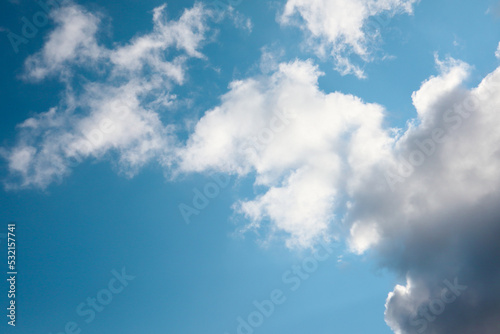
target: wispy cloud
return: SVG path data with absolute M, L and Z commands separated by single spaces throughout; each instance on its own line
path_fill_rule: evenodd
M 65 72 L 68 65 L 78 64 L 85 65 L 91 63 L 104 56 L 104 49 L 97 44 L 96 35 L 100 21 L 99 16 L 86 11 L 83 7 L 76 5 L 59 7 L 51 12 L 50 16 L 57 26 L 55 30 L 51 32 L 42 50 L 27 59 L 25 65 L 25 79 L 42 80 L 48 76 Z
M 200 48 L 206 40 L 208 29 L 207 22 L 213 14 L 200 4 L 184 11 L 178 20 L 166 20 L 164 5 L 154 9 L 153 21 L 154 27 L 151 33 L 135 37 L 129 43 L 110 49 L 98 43 L 100 14 L 92 13 L 80 6 L 70 3 L 50 13 L 56 24 L 55 29 L 50 33 L 42 50 L 26 60 L 24 79 L 38 81 L 52 77 L 59 78 L 66 86 L 65 93 L 58 106 L 27 120 L 18 127 L 20 132 L 17 145 L 1 154 L 8 159 L 12 178 L 6 183 L 8 187 L 27 187 L 34 186 L 43 188 L 67 175 L 73 166 L 86 158 L 100 158 L 107 154 L 116 155 L 119 169 L 127 175 L 133 175 L 139 168 L 152 159 L 168 164 L 167 152 L 176 144 L 172 135 L 173 127 L 162 123 L 158 112 L 170 104 L 176 97 L 169 93 L 173 85 L 184 83 L 186 63 L 189 58 L 203 58 Z M 98 76 L 91 81 L 74 79 L 75 71 L 82 68 Z M 168 56 L 167 49 L 174 49 L 178 51 L 175 56 Z
M 358 0 L 354 1 L 348 0 L 288 0 L 279 21 L 282 25 L 294 25 L 300 27 L 306 34 L 308 47 L 321 57 L 332 57 L 336 70 L 344 75 L 353 74 L 360 78 L 364 78 L 365 74 L 361 66 L 352 61 L 351 56 L 356 56 L 363 62 L 369 62 L 372 58 L 373 45 L 379 37 L 379 31 L 370 31 L 369 19 L 384 13 L 390 16 L 400 13 L 412 13 L 412 6 L 418 0 Z

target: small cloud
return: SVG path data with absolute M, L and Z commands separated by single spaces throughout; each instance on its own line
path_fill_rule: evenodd
M 342 75 L 352 74 L 361 79 L 367 78 L 362 67 L 375 59 L 373 52 L 377 49 L 377 45 L 381 40 L 379 30 L 389 23 L 369 20 L 386 13 L 389 19 L 398 14 L 409 14 L 413 13 L 413 5 L 419 1 L 413 0 L 373 1 L 325 0 L 310 1 L 302 0 L 288 0 L 282 12 L 278 17 L 278 22 L 283 26 L 297 26 L 305 33 L 305 44 L 307 48 L 314 51 L 319 58 L 331 58 L 334 64 L 334 69 Z M 361 61 L 354 62 L 353 58 Z
M 250 18 L 247 17 L 233 8 L 234 7 L 229 7 L 228 13 L 229 17 L 233 22 L 233 23 L 236 28 L 245 30 L 249 33 L 251 33 L 253 29 L 253 24 Z
M 370 248 L 377 244 L 380 240 L 380 235 L 377 229 L 377 225 L 374 223 L 370 223 L 368 224 L 359 222 L 355 222 L 352 227 L 350 233 L 351 233 L 350 246 L 351 250 L 355 253 L 361 255 Z
M 262 53 L 259 66 L 260 64 L 260 69 L 262 73 L 269 73 L 278 70 L 280 61 L 284 56 L 285 53 L 283 49 L 276 48 L 273 44 L 273 46 L 266 46 L 260 49 Z
M 495 53 L 495 56 L 499 59 L 500 59 L 500 42 Z

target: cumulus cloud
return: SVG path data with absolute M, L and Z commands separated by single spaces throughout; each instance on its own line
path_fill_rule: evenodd
M 496 237 L 500 231 L 500 212 L 496 204 L 500 199 L 500 156 L 498 148 L 500 136 L 496 128 L 500 121 L 497 111 L 499 107 L 500 68 L 487 76 L 476 88 L 468 89 L 463 84 L 470 71 L 470 66 L 460 61 L 449 59 L 437 62 L 440 74 L 425 81 L 413 97 L 418 117 L 396 141 L 391 159 L 385 162 L 385 171 L 367 183 L 363 192 L 354 194 L 352 207 L 346 220 L 357 222 L 351 229 L 351 244 L 370 243 L 383 264 L 406 277 L 406 285 L 397 286 L 388 298 L 386 306 L 386 321 L 396 333 L 497 333 L 500 327 L 498 316 L 500 309 L 499 287 L 500 271 L 497 261 L 500 251 Z M 367 240 L 367 233 L 357 231 L 362 227 L 372 228 L 375 223 L 377 234 Z M 463 287 L 456 296 L 451 293 L 452 287 Z M 391 190 L 383 189 L 384 181 Z
M 159 113 L 176 98 L 170 92 L 173 85 L 184 83 L 186 62 L 189 58 L 204 58 L 200 51 L 209 30 L 207 23 L 212 14 L 199 3 L 187 10 L 176 20 L 168 20 L 165 15 L 166 7 L 162 5 L 153 11 L 153 32 L 135 37 L 128 43 L 110 49 L 98 43 L 100 15 L 90 12 L 78 5 L 68 3 L 50 13 L 56 24 L 41 51 L 28 58 L 25 64 L 25 79 L 41 80 L 50 77 L 59 77 L 66 86 L 64 97 L 57 106 L 44 113 L 38 114 L 19 125 L 18 143 L 14 147 L 0 151 L 7 160 L 11 177 L 6 183 L 7 187 L 45 187 L 67 175 L 73 167 L 86 158 L 101 158 L 106 155 L 116 157 L 118 168 L 127 175 L 132 175 L 142 166 L 153 159 L 167 165 L 176 140 L 172 135 L 174 125 L 162 124 Z M 73 83 L 72 74 L 78 68 L 85 68 L 91 72 L 97 68 L 98 63 L 97 79 Z M 167 59 L 169 49 L 176 50 L 175 55 Z
M 392 141 L 388 133 L 381 127 L 384 111 L 380 105 L 366 103 L 355 97 L 337 92 L 326 94 L 319 90 L 317 80 L 321 73 L 311 61 L 296 61 L 288 63 L 282 63 L 273 75 L 232 82 L 228 93 L 222 97 L 221 105 L 210 111 L 199 121 L 185 148 L 179 151 L 181 170 L 185 172 L 215 170 L 241 175 L 256 172 L 256 185 L 266 187 L 266 191 L 255 199 L 238 203 L 237 210 L 251 220 L 249 228 L 260 228 L 262 221 L 271 220 L 271 230 L 289 233 L 288 244 L 308 247 L 316 239 L 326 234 L 333 220 L 339 221 L 332 212 L 341 205 L 340 194 L 343 189 L 353 190 L 361 186 L 362 180 L 371 173 L 371 168 L 389 152 Z
M 386 321 L 396 333 L 497 333 L 500 325 L 497 315 L 500 311 L 499 287 L 500 271 L 497 261 L 500 251 L 496 237 L 500 231 L 500 214 L 497 204 L 500 199 L 499 113 L 500 68 L 489 75 L 475 88 L 469 89 L 464 85 L 473 67 L 452 58 L 442 60 L 436 57 L 437 74 L 424 81 L 412 98 L 418 116 L 409 122 L 406 130 L 387 129 L 383 126 L 384 108 L 378 105 L 366 103 L 355 97 L 336 92 L 327 94 L 318 89 L 317 80 L 321 74 L 311 61 L 283 62 L 273 74 L 234 82 L 218 107 L 211 110 L 199 121 L 185 148 L 179 149 L 180 168 L 185 172 L 215 170 L 241 175 L 255 175 L 256 198 L 239 201 L 234 209 L 249 220 L 243 230 L 263 229 L 273 234 L 285 234 L 288 247 L 311 247 L 317 239 L 347 229 L 348 244 L 353 252 L 361 254 L 371 250 L 383 266 L 390 268 L 407 280 L 406 284 L 398 285 L 386 300 Z
M 495 56 L 499 59 L 500 59 L 500 42 L 495 53 Z
M 328 56 L 332 57 L 336 68 L 342 75 L 353 74 L 362 79 L 365 75 L 361 67 L 351 60 L 351 55 L 359 57 L 364 63 L 371 60 L 371 47 L 379 36 L 380 30 L 368 32 L 368 19 L 381 14 L 392 16 L 398 13 L 412 13 L 412 7 L 416 0 L 288 0 L 279 21 L 283 25 L 294 25 L 299 26 L 306 32 L 308 45 L 319 55 L 323 57 Z M 377 23 L 378 28 L 382 26 Z

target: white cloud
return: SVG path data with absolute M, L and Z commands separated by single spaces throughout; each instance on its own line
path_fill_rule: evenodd
M 351 240 L 350 247 L 352 251 L 358 254 L 362 254 L 375 245 L 379 242 L 380 238 L 379 234 L 377 230 L 377 226 L 375 223 L 369 224 L 366 223 L 362 224 L 356 222 L 352 224 L 350 231 Z
M 463 84 L 471 69 L 470 65 L 451 59 L 438 62 L 440 74 L 426 81 L 412 97 L 419 117 L 396 142 L 392 157 L 365 185 L 365 189 L 352 195 L 353 204 L 345 220 L 357 222 L 352 228 L 351 244 L 367 242 L 366 233 L 357 234 L 356 230 L 363 226 L 370 228 L 375 222 L 378 234 L 368 241 L 377 252 L 382 263 L 408 278 L 407 288 L 397 287 L 387 301 L 386 320 L 396 333 L 415 333 L 425 326 L 428 333 L 494 333 L 500 324 L 496 315 L 500 310 L 500 299 L 490 297 L 499 293 L 497 282 L 500 277 L 500 269 L 496 260 L 500 254 L 494 235 L 498 235 L 500 214 L 496 204 L 500 198 L 500 154 L 498 148 L 500 135 L 496 129 L 500 121 L 498 110 L 500 102 L 497 92 L 500 87 L 500 68 L 489 75 L 476 88 L 468 89 Z M 444 281 L 456 279 L 470 288 L 452 304 L 446 306 L 446 314 L 431 314 L 433 321 L 425 319 L 424 311 L 434 300 L 440 300 Z M 385 189 L 383 184 L 389 180 L 392 190 Z M 457 314 L 467 314 L 471 316 L 461 317 Z
M 430 110 L 432 110 L 442 99 L 442 97 L 452 92 L 468 77 L 470 68 L 466 63 L 448 58 L 448 61 L 441 61 L 435 54 L 435 59 L 440 75 L 438 76 L 433 76 L 424 82 L 418 91 L 414 92 L 412 95 L 412 101 L 418 113 L 421 117 Z
M 254 199 L 241 202 L 235 208 L 250 220 L 249 228 L 261 228 L 264 221 L 270 221 L 271 230 L 289 233 L 288 245 L 307 247 L 332 227 L 332 222 L 344 220 L 352 225 L 350 240 L 351 248 L 356 252 L 361 253 L 381 242 L 386 232 L 383 222 L 397 223 L 387 218 L 388 211 L 376 216 L 378 209 L 360 214 L 358 201 L 373 198 L 382 199 L 389 198 L 391 207 L 398 202 L 398 210 L 393 210 L 395 218 L 407 214 L 415 215 L 419 210 L 410 199 L 414 196 L 413 190 L 420 192 L 439 183 L 447 184 L 446 191 L 456 188 L 451 195 L 472 198 L 484 195 L 485 183 L 472 179 L 463 193 L 464 185 L 453 181 L 466 177 L 457 173 L 470 171 L 471 165 L 452 161 L 438 181 L 431 179 L 430 184 L 422 183 L 420 172 L 416 172 L 407 178 L 399 176 L 392 186 L 401 187 L 392 192 L 387 183 L 386 171 L 399 170 L 399 156 L 412 161 L 414 150 L 427 143 L 426 138 L 432 138 L 438 122 L 445 130 L 445 125 L 457 125 L 461 111 L 456 110 L 455 103 L 471 103 L 471 95 L 461 85 L 471 68 L 467 64 L 451 59 L 443 61 L 436 59 L 440 75 L 429 78 L 412 97 L 419 117 L 418 125 L 413 125 L 399 137 L 393 137 L 390 131 L 382 126 L 384 111 L 379 105 L 365 103 L 355 97 L 338 93 L 325 94 L 317 88 L 317 79 L 321 74 L 311 62 L 298 61 L 281 64 L 276 72 L 268 76 L 233 82 L 228 93 L 223 96 L 221 105 L 210 111 L 199 121 L 186 147 L 179 151 L 181 171 L 187 172 L 213 170 L 244 175 L 256 172 L 256 185 L 264 186 L 266 190 Z M 439 203 L 447 197 L 433 189 L 425 203 Z M 349 206 L 339 198 L 347 197 L 353 205 L 348 208 L 346 217 L 337 217 L 335 213 Z M 478 175 L 494 162 L 482 159 L 486 163 L 479 165 L 473 175 Z M 493 96 L 486 96 L 483 101 L 493 103 Z M 488 175 L 498 177 L 492 166 Z M 484 142 L 495 142 L 496 137 L 491 137 Z M 434 156 L 427 160 L 432 164 Z M 453 132 L 447 135 L 452 139 Z
M 500 58 L 500 42 L 499 44 L 496 51 L 495 55 L 499 60 Z
M 243 175 L 256 171 L 256 184 L 266 187 L 266 192 L 255 199 L 239 203 L 237 209 L 251 220 L 250 228 L 261 228 L 261 221 L 271 220 L 271 230 L 285 232 L 290 235 L 289 246 L 309 247 L 316 238 L 326 235 L 334 217 L 334 209 L 339 203 L 339 192 L 345 188 L 352 189 L 359 187 L 373 165 L 384 156 L 391 143 L 389 136 L 381 127 L 383 108 L 374 104 L 367 104 L 354 96 L 337 93 L 325 94 L 318 89 L 317 80 L 322 73 L 309 61 L 296 61 L 289 63 L 282 63 L 277 71 L 268 77 L 262 77 L 233 82 L 228 93 L 222 97 L 222 104 L 209 112 L 199 121 L 186 147 L 179 152 L 181 170 L 187 172 L 193 171 L 216 170 Z
M 147 67 L 151 67 L 156 74 L 162 74 L 181 84 L 184 79 L 184 63 L 187 57 L 204 58 L 203 54 L 198 50 L 205 40 L 208 28 L 205 21 L 212 15 L 201 5 L 197 4 L 193 8 L 186 10 L 178 20 L 167 20 L 165 16 L 166 5 L 155 8 L 153 16 L 154 29 L 151 33 L 135 37 L 130 43 L 110 49 L 98 44 L 97 35 L 102 15 L 89 12 L 83 7 L 69 3 L 69 5 L 58 8 L 51 12 L 50 17 L 56 22 L 56 27 L 49 35 L 46 43 L 41 51 L 29 57 L 25 64 L 25 77 L 29 79 L 41 80 L 48 76 L 58 74 L 68 75 L 74 70 L 74 65 L 89 67 L 98 63 L 102 66 L 106 66 L 106 62 L 110 61 L 115 75 L 122 75 L 124 71 L 137 72 Z M 167 49 L 174 47 L 184 53 L 170 61 L 165 60 L 165 53 Z
M 59 75 L 66 86 L 66 93 L 58 106 L 27 120 L 19 126 L 18 143 L 12 149 L 0 152 L 8 160 L 11 177 L 6 187 L 38 187 L 43 188 L 67 175 L 73 167 L 87 158 L 117 157 L 119 170 L 128 175 L 133 175 L 141 166 L 154 159 L 165 165 L 170 164 L 175 139 L 172 135 L 173 125 L 163 125 L 159 113 L 176 98 L 169 93 L 174 84 L 183 84 L 187 62 L 190 57 L 203 58 L 203 54 L 199 51 L 205 40 L 208 32 L 207 20 L 213 15 L 200 4 L 184 11 L 178 20 L 166 20 L 165 15 L 165 5 L 155 8 L 153 18 L 154 27 L 151 33 L 135 37 L 130 43 L 110 49 L 98 44 L 97 35 L 100 16 L 89 12 L 82 7 L 71 3 L 52 12 L 51 16 L 56 22 L 56 27 L 50 34 L 41 51 L 26 60 L 25 78 L 40 80 L 50 76 Z M 92 71 L 97 68 L 98 63 L 100 70 L 92 80 L 85 80 L 81 88 L 73 84 L 71 73 L 78 67 L 84 67 Z M 169 50 L 176 50 L 174 59 L 168 59 Z
M 97 84 L 87 87 L 87 94 L 78 98 L 77 110 L 89 110 L 83 116 L 75 113 L 75 109 L 63 105 L 29 119 L 19 126 L 20 130 L 18 143 L 7 155 L 9 162 L 9 169 L 12 175 L 20 177 L 20 186 L 25 187 L 35 186 L 43 188 L 67 175 L 72 167 L 89 157 L 100 158 L 109 152 L 115 152 L 119 160 L 119 167 L 126 174 L 131 175 L 152 158 L 159 159 L 173 144 L 170 135 L 171 129 L 163 125 L 156 113 L 143 106 L 140 100 L 141 93 L 149 88 L 133 82 L 126 85 L 114 88 Z M 18 182 L 8 182 L 7 187 L 17 187 Z
M 255 173 L 256 197 L 238 202 L 234 208 L 250 220 L 243 230 L 263 229 L 274 235 L 286 235 L 288 247 L 312 247 L 317 239 L 347 228 L 350 250 L 360 254 L 371 249 L 383 265 L 406 277 L 407 284 L 397 286 L 387 299 L 386 321 L 396 333 L 407 334 L 418 330 L 424 308 L 441 296 L 444 282 L 459 282 L 468 286 L 467 292 L 446 308 L 446 313 L 427 322 L 428 333 L 497 333 L 500 305 L 498 281 L 500 277 L 498 238 L 500 232 L 498 203 L 500 199 L 500 134 L 497 130 L 500 119 L 499 108 L 500 68 L 489 75 L 476 88 L 468 89 L 463 85 L 473 67 L 451 58 L 443 60 L 435 58 L 439 74 L 426 80 L 412 96 L 418 118 L 410 122 L 407 130 L 393 132 L 383 127 L 383 108 L 340 93 L 326 94 L 317 88 L 317 79 L 321 74 L 311 62 L 298 61 L 280 64 L 277 71 L 269 75 L 233 82 L 219 106 L 207 112 L 198 124 L 186 147 L 179 151 L 181 169 L 185 172 L 215 170 L 242 175 Z
M 306 32 L 309 46 L 321 57 L 332 56 L 336 68 L 342 75 L 353 74 L 362 79 L 365 75 L 361 67 L 351 60 L 352 55 L 359 57 L 364 63 L 371 59 L 371 46 L 377 39 L 383 24 L 374 21 L 370 23 L 377 30 L 371 33 L 367 32 L 369 19 L 383 13 L 392 16 L 397 13 L 412 13 L 412 7 L 416 0 L 288 0 L 280 19 L 281 25 L 298 25 Z
M 105 51 L 97 44 L 96 35 L 100 21 L 99 15 L 92 14 L 80 6 L 72 4 L 72 5 L 55 9 L 50 14 L 51 19 L 56 23 L 57 27 L 49 36 L 42 50 L 34 55 L 30 56 L 26 61 L 25 65 L 26 69 L 26 78 L 37 80 L 41 80 L 50 75 L 64 70 L 65 66 L 69 63 L 75 63 L 79 64 L 95 61 L 101 57 Z
M 197 5 L 190 10 L 186 10 L 180 18 L 176 21 L 168 21 L 165 17 L 166 4 L 155 9 L 153 18 L 154 26 L 154 30 L 152 33 L 137 37 L 132 42 L 127 45 L 119 47 L 110 52 L 110 58 L 112 63 L 116 66 L 116 70 L 127 70 L 134 71 L 143 69 L 145 65 L 153 67 L 155 73 L 162 73 L 174 79 L 179 83 L 183 83 L 183 71 L 185 56 L 175 58 L 173 62 L 164 61 L 163 55 L 166 49 L 175 46 L 179 51 L 184 51 L 187 56 L 198 58 L 204 58 L 203 54 L 198 50 L 205 38 L 206 33 L 208 29 L 206 25 L 206 17 L 209 13 L 201 5 Z

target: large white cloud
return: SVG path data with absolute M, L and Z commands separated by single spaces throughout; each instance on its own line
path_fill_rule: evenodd
M 357 221 L 352 230 L 351 245 L 356 245 L 365 242 L 374 248 L 382 263 L 407 277 L 407 286 L 398 286 L 387 299 L 386 320 L 396 333 L 497 333 L 499 329 L 500 295 L 500 267 L 497 260 L 500 255 L 497 238 L 500 228 L 500 213 L 497 204 L 500 199 L 500 153 L 498 146 L 500 135 L 498 131 L 500 100 L 500 68 L 487 76 L 476 88 L 468 89 L 463 85 L 472 67 L 460 61 L 449 59 L 437 62 L 440 74 L 425 81 L 419 90 L 412 95 L 418 117 L 395 143 L 392 160 L 386 163 L 387 169 L 368 182 L 363 191 L 354 194 L 352 207 L 347 217 L 347 221 Z M 377 233 L 367 240 L 367 233 L 356 233 L 363 227 L 376 229 Z M 457 294 L 450 292 L 458 285 Z
M 311 61 L 296 61 L 282 64 L 273 75 L 233 82 L 228 93 L 222 97 L 222 104 L 209 112 L 199 121 L 186 147 L 180 151 L 180 166 L 183 171 L 215 170 L 245 175 L 251 172 L 256 172 L 256 185 L 264 186 L 267 190 L 255 199 L 239 203 L 237 207 L 251 222 L 250 227 L 257 228 L 267 219 L 271 221 L 271 230 L 290 233 L 289 245 L 310 246 L 315 239 L 327 233 L 332 221 L 340 221 L 334 214 L 335 209 L 342 206 L 340 197 L 346 190 L 353 191 L 362 185 L 362 180 L 368 176 L 375 164 L 389 154 L 392 139 L 381 126 L 383 118 L 383 108 L 375 104 L 368 104 L 353 96 L 340 93 L 325 94 L 319 90 L 317 80 L 321 74 Z
M 179 150 L 181 170 L 187 171 L 217 170 L 242 175 L 255 175 L 256 197 L 239 202 L 234 208 L 249 219 L 245 229 L 262 229 L 273 234 L 286 234 L 289 247 L 311 247 L 317 239 L 347 228 L 348 242 L 353 252 L 361 254 L 371 249 L 381 264 L 394 270 L 407 280 L 407 284 L 396 287 L 387 300 L 386 321 L 396 333 L 497 333 L 500 325 L 497 315 L 500 311 L 500 275 L 498 237 L 500 230 L 500 212 L 497 205 L 500 199 L 500 133 L 497 128 L 500 123 L 500 68 L 489 75 L 475 88 L 469 90 L 464 83 L 473 67 L 452 58 L 441 60 L 436 57 L 437 75 L 426 80 L 412 96 L 418 117 L 408 123 L 408 129 L 396 131 L 383 127 L 383 107 L 340 93 L 325 93 L 318 89 L 317 80 L 321 74 L 311 62 L 298 61 L 281 64 L 275 73 L 232 83 L 220 105 L 207 113 L 198 123 L 186 147 Z
M 397 13 L 412 13 L 412 6 L 418 0 L 287 0 L 284 10 L 279 20 L 281 24 L 286 25 L 294 24 L 301 27 L 307 33 L 307 43 L 320 56 L 332 56 L 336 69 L 343 74 L 354 74 L 362 79 L 365 75 L 361 67 L 351 60 L 351 55 L 359 57 L 363 62 L 370 61 L 373 43 L 379 38 L 380 30 L 386 23 L 382 20 L 383 25 L 374 20 L 369 27 L 368 19 L 384 13 L 390 17 Z M 377 28 L 375 31 L 367 28 Z

